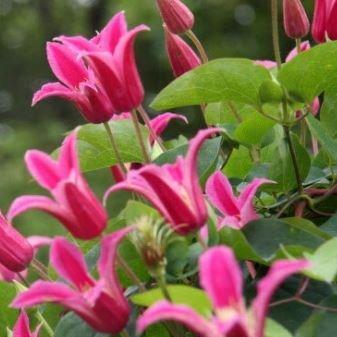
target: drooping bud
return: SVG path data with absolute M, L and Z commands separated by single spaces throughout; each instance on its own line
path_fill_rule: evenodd
M 33 247 L 29 244 L 28 240 L 21 235 L 15 228 L 10 225 L 5 217 L 0 213 L 0 263 L 4 266 L 9 270 L 13 272 L 20 272 L 27 268 L 27 267 L 33 258 Z
M 154 220 L 146 216 L 143 216 L 136 221 L 135 225 L 135 229 L 131 234 L 131 238 L 148 269 L 152 276 L 156 277 L 164 273 L 167 261 L 166 258 L 166 248 L 171 238 L 173 233 L 172 229 L 161 222 L 162 221 Z
M 295 39 L 302 38 L 308 34 L 310 29 L 310 23 L 304 8 L 300 0 L 284 0 L 283 3 L 284 27 L 286 33 L 288 37 Z
M 175 34 L 172 34 L 164 25 L 166 44 L 166 48 L 169 59 L 173 72 L 176 77 L 180 76 L 186 72 L 200 65 L 201 65 L 201 61 L 193 50 L 182 38 Z
M 312 25 L 312 36 L 316 43 L 321 43 L 325 42 L 326 36 L 327 12 L 327 7 L 326 0 L 316 0 Z
M 157 4 L 163 20 L 166 25 L 171 32 L 175 34 L 180 34 L 184 33 L 192 28 L 194 24 L 194 15 L 186 5 L 179 0 L 157 0 Z

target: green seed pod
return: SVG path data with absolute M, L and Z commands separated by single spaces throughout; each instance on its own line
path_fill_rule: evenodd
M 260 99 L 263 104 L 268 103 L 281 103 L 284 96 L 284 92 L 279 84 L 272 80 L 268 80 L 264 82 L 263 82 L 259 90 L 259 95 Z

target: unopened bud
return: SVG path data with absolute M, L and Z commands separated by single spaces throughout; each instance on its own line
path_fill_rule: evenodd
M 300 0 L 283 0 L 284 29 L 288 37 L 295 39 L 299 39 L 302 38 L 308 34 L 310 30 L 310 24 L 307 15 L 303 6 Z
M 186 5 L 179 0 L 157 0 L 157 4 L 163 20 L 166 25 L 171 32 L 175 34 L 181 34 L 186 32 L 192 28 L 194 24 L 194 15 Z
M 145 216 L 138 219 L 135 224 L 135 230 L 131 234 L 131 238 L 148 269 L 152 276 L 162 275 L 165 271 L 166 263 L 166 248 L 173 233 L 171 229 L 160 221 Z

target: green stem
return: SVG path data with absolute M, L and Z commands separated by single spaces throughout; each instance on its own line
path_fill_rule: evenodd
M 54 336 L 54 332 L 52 328 L 51 328 L 49 324 L 43 316 L 39 310 L 37 310 L 36 316 L 38 320 L 42 325 L 45 329 L 47 333 L 50 337 L 52 337 Z
M 297 54 L 300 54 L 301 52 L 301 40 L 302 39 L 298 38 L 296 39 L 295 39 Z
M 197 49 L 201 58 L 203 64 L 208 62 L 208 57 L 206 52 L 202 44 L 198 38 L 194 33 L 192 30 L 190 30 L 186 32 L 187 37 L 191 40 Z
M 145 286 L 143 285 L 141 281 L 138 277 L 129 266 L 126 262 L 120 255 L 118 252 L 117 257 L 117 262 L 120 266 L 131 281 L 134 282 L 135 286 L 136 284 L 142 292 L 145 292 L 146 290 Z
M 300 195 L 304 194 L 304 190 L 302 184 L 299 168 L 293 143 L 291 137 L 290 130 L 288 126 L 283 126 L 283 127 L 285 134 L 286 139 L 288 143 L 290 153 L 292 160 L 293 166 L 298 188 L 298 191 Z
M 114 152 L 114 154 L 119 165 L 123 172 L 123 173 L 127 173 L 127 170 L 123 161 L 120 155 L 117 144 L 111 129 L 109 124 L 110 123 L 107 122 L 103 123 L 107 133 Z
M 164 275 L 157 275 L 156 280 L 157 278 L 157 282 L 165 298 L 170 302 L 172 302 L 172 299 L 168 291 L 166 282 L 165 277 Z
M 126 329 L 125 329 L 121 331 L 120 334 L 121 337 L 130 337 L 130 335 L 127 331 Z M 116 336 L 114 335 L 112 335 L 112 337 Z
M 282 64 L 280 49 L 279 35 L 278 18 L 278 1 L 276 0 L 271 0 L 271 8 L 272 28 L 272 35 L 274 52 L 275 56 L 275 61 L 276 59 L 278 69 L 280 69 Z
M 41 267 L 41 263 L 36 259 L 34 258 L 31 263 L 31 265 L 39 276 L 44 280 L 47 281 L 52 281 L 45 270 L 43 269 L 46 269 Z
M 137 109 L 139 112 L 145 124 L 149 130 L 150 133 L 152 137 L 159 145 L 162 150 L 162 151 L 166 151 L 166 149 L 161 138 L 157 135 L 151 126 L 150 121 L 150 120 L 146 111 L 141 104 Z
M 145 145 L 142 135 L 139 122 L 138 121 L 137 112 L 134 108 L 132 111 L 132 118 L 134 126 L 139 142 L 143 155 L 144 159 L 146 163 L 150 163 L 150 158 Z

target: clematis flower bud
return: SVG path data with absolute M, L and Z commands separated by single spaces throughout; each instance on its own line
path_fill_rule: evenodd
M 171 32 L 175 34 L 180 34 L 184 33 L 192 28 L 194 24 L 194 15 L 186 5 L 179 0 L 157 0 L 157 4 L 163 20 L 166 25 Z
M 161 221 L 155 220 L 147 216 L 143 216 L 136 221 L 134 226 L 135 230 L 130 235 L 133 242 L 149 271 L 154 277 L 164 274 L 167 261 L 165 254 L 167 245 L 169 244 L 172 238 L 173 230 L 169 226 L 165 226 Z
M 29 264 L 33 258 L 33 247 L 29 244 L 28 240 L 21 235 L 7 220 L 0 212 L 0 262 L 4 267 L 10 271 L 15 272 L 20 272 L 24 270 Z
M 296 39 L 302 38 L 308 34 L 310 29 L 310 24 L 307 15 L 303 6 L 300 0 L 283 0 L 283 4 L 284 26 L 286 34 L 291 38 Z
M 316 0 L 312 25 L 312 36 L 314 40 L 318 43 L 322 43 L 325 42 L 326 29 L 327 15 L 327 5 L 326 0 Z
M 174 76 L 178 77 L 190 70 L 202 64 L 199 58 L 190 46 L 181 38 L 177 35 L 173 34 L 164 26 L 165 31 L 166 43 L 166 48 L 171 66 L 173 70 Z

